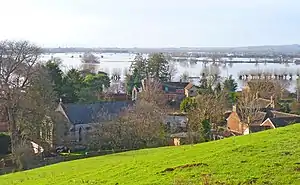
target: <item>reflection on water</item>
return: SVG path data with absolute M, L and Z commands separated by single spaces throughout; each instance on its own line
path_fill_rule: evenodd
M 240 73 L 250 71 L 258 73 L 259 72 L 265 72 L 269 73 L 280 72 L 284 72 L 295 76 L 300 73 L 300 66 L 293 64 L 283 64 L 261 63 L 221 63 L 223 64 L 217 63 L 213 64 L 209 63 L 204 63 L 190 60 L 188 61 L 182 61 L 174 63 L 177 69 L 177 72 L 174 78 L 175 81 L 179 81 L 181 76 L 185 73 L 192 77 L 199 77 L 202 71 L 216 71 L 223 77 L 227 77 L 231 75 L 236 79 L 238 79 Z M 42 60 L 48 60 L 52 57 L 58 57 L 62 59 L 62 63 L 65 69 L 75 68 L 84 69 L 88 69 L 98 71 L 103 71 L 107 73 L 111 76 L 112 74 L 117 73 L 121 76 L 121 80 L 124 80 L 125 75 L 127 74 L 130 67 L 131 62 L 135 56 L 134 54 L 123 53 L 117 54 L 107 53 L 97 54 L 97 56 L 103 55 L 103 58 L 100 58 L 100 64 L 82 64 L 79 56 L 83 53 L 59 53 L 52 55 L 46 55 L 42 56 Z M 295 89 L 293 83 L 291 83 L 292 88 L 290 89 Z M 239 81 L 240 88 L 244 83 L 240 82 Z M 293 80 L 297 78 L 294 76 Z M 199 80 L 195 80 L 196 82 Z

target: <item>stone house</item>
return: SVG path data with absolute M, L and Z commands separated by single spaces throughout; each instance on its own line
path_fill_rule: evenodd
M 113 120 L 113 119 L 118 117 L 124 109 L 126 109 L 131 105 L 132 101 L 107 101 L 105 102 L 98 102 L 90 104 L 85 104 L 73 103 L 65 104 L 60 102 L 56 110 L 59 113 L 64 117 L 64 121 L 66 124 L 66 129 L 64 133 L 65 138 L 68 142 L 81 145 L 84 145 L 88 143 L 88 138 L 89 134 L 95 129 L 95 125 L 101 123 Z

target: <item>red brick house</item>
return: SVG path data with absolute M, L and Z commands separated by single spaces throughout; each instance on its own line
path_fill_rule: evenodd
M 239 113 L 234 106 L 233 110 L 227 119 L 227 128 L 228 130 L 236 135 L 243 135 L 251 133 L 249 132 L 257 131 L 259 127 L 260 129 L 260 124 L 266 119 L 267 113 L 259 111 L 256 116 L 251 116 L 255 119 L 253 120 L 248 120 L 249 124 L 244 123 L 241 119 Z M 249 127 L 250 124 L 250 129 Z
M 281 112 L 273 110 L 272 110 L 268 107 L 261 110 L 263 111 L 258 111 L 256 116 L 251 116 L 253 120 L 246 120 L 251 124 L 245 124 L 240 118 L 239 111 L 235 109 L 237 108 L 234 106 L 232 111 L 228 117 L 227 120 L 227 129 L 236 135 L 243 135 L 268 129 L 273 128 L 275 128 L 285 126 L 294 123 L 300 122 L 300 116 L 298 115 Z

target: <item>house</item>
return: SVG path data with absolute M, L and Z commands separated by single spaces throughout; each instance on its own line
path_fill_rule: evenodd
M 260 126 L 265 128 L 266 129 L 274 129 L 280 127 L 282 127 L 297 123 L 300 123 L 300 116 L 296 115 L 288 115 L 288 114 L 282 117 L 274 117 L 266 119 Z
M 163 90 L 166 99 L 173 108 L 179 108 L 181 101 L 186 97 L 192 97 L 197 95 L 197 87 L 192 84 L 193 83 L 187 82 L 161 82 L 163 83 L 157 82 L 159 83 L 154 83 L 154 87 L 156 85 Z M 147 80 L 146 79 L 142 80 L 142 88 L 138 88 L 134 87 L 132 91 L 132 100 L 134 101 L 138 99 L 138 96 L 139 92 L 148 90 L 147 89 Z
M 252 128 L 249 128 L 248 124 L 243 122 L 243 120 L 242 120 L 238 110 L 237 111 L 236 106 L 233 106 L 233 109 L 231 113 L 227 119 L 227 127 L 230 132 L 234 133 L 234 135 L 243 135 L 248 134 L 253 131 L 251 130 L 253 129 L 257 130 L 257 126 L 258 128 L 262 122 L 266 119 L 266 113 L 261 111 L 258 111 L 255 116 L 252 116 L 253 120 L 248 120 L 249 123 L 250 121 L 250 127 Z
M 65 104 L 60 102 L 56 110 L 58 112 L 64 117 L 67 124 L 67 130 L 65 134 L 66 138 L 67 137 L 73 142 L 81 144 L 86 144 L 88 141 L 88 134 L 95 128 L 95 124 L 97 124 L 109 121 L 117 117 L 121 114 L 123 110 L 128 108 L 131 104 L 131 101 L 107 101 L 105 102 L 100 102 L 89 104 L 83 104 L 75 103 Z
M 251 121 L 248 117 L 247 122 L 251 124 L 247 124 L 242 121 L 240 115 L 239 110 L 237 110 L 236 106 L 233 106 L 233 109 L 231 113 L 227 119 L 227 129 L 236 135 L 243 135 L 268 129 L 269 127 L 272 128 L 274 124 L 275 128 L 279 126 L 286 125 L 292 121 L 293 122 L 300 122 L 300 116 L 298 115 L 281 112 L 274 110 L 270 109 L 270 107 L 268 106 L 256 112 L 256 115 L 251 115 L 252 119 Z
M 248 128 L 249 126 L 241 120 L 240 110 L 237 109 L 236 105 L 234 105 L 232 110 L 227 119 L 226 118 L 227 123 L 227 127 L 229 131 L 236 135 L 241 135 L 248 134 L 251 132 L 256 132 L 261 131 L 262 127 L 260 125 L 263 121 L 270 117 L 271 117 L 275 116 L 269 111 L 275 108 L 275 103 L 272 97 L 272 95 L 270 100 L 263 98 L 259 98 L 257 92 L 256 95 L 255 103 L 257 111 L 252 111 L 257 113 L 255 114 L 257 115 L 249 115 L 249 119 L 251 118 L 250 117 L 255 120 L 247 120 L 247 122 L 249 122 L 252 128 Z
M 187 82 L 163 82 L 162 85 L 163 90 L 168 98 L 169 100 L 173 100 L 182 99 L 185 97 L 185 87 L 190 84 Z
M 198 88 L 194 85 L 191 83 L 190 83 L 184 88 L 185 92 L 185 96 L 188 97 L 193 97 L 197 96 L 197 92 Z

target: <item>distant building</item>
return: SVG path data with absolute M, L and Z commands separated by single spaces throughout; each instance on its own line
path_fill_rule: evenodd
M 67 129 L 64 135 L 69 138 L 72 142 L 84 145 L 88 143 L 87 137 L 90 132 L 94 130 L 94 124 L 97 124 L 113 120 L 113 119 L 118 117 L 122 112 L 122 111 L 126 109 L 131 105 L 132 101 L 108 101 L 104 102 L 99 102 L 88 104 L 82 104 L 76 103 L 67 104 L 59 103 L 56 111 L 62 114 L 65 119 L 67 123 Z
M 240 111 L 236 109 L 236 106 L 233 106 L 233 109 L 231 113 L 227 119 L 227 129 L 236 135 L 243 135 L 251 133 L 279 127 L 287 126 L 287 125 L 300 122 L 300 115 L 286 113 L 273 110 L 269 108 L 263 109 L 262 110 L 257 112 L 256 115 L 252 115 L 252 120 L 249 119 L 247 124 L 242 121 L 239 112 Z

